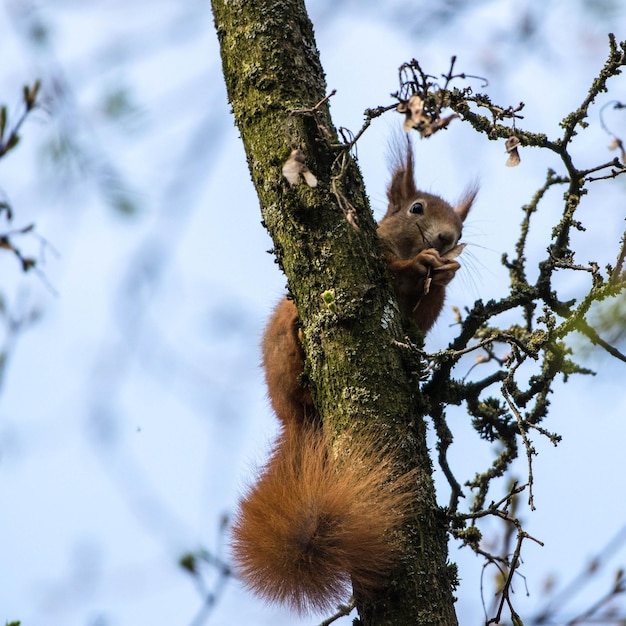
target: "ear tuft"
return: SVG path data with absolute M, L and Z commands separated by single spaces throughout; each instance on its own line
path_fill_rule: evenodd
M 474 183 L 473 185 L 468 188 L 460 200 L 455 207 L 455 211 L 462 221 L 465 220 L 470 210 L 477 195 L 479 190 L 478 183 Z
M 410 200 L 414 198 L 418 193 L 415 183 L 413 171 L 414 167 L 413 152 L 411 143 L 407 134 L 403 133 L 392 137 L 389 146 L 389 154 L 388 158 L 392 172 L 391 180 L 387 192 L 389 203 L 388 213 L 392 213 L 400 209 Z

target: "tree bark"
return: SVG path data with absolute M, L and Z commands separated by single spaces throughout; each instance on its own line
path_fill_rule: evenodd
M 228 95 L 246 151 L 250 172 L 259 197 L 264 222 L 274 242 L 276 256 L 284 271 L 301 321 L 307 362 L 306 377 L 324 425 L 341 447 L 341 433 L 377 430 L 384 442 L 396 442 L 401 471 L 416 471 L 414 514 L 400 533 L 402 552 L 395 569 L 376 598 L 365 601 L 354 589 L 362 625 L 456 625 L 454 606 L 455 567 L 447 565 L 447 537 L 444 514 L 436 504 L 431 463 L 426 444 L 423 402 L 418 387 L 419 365 L 407 359 L 405 332 L 376 240 L 375 225 L 358 168 L 349 156 L 343 169 L 339 166 L 344 156 L 328 111 L 326 84 L 309 18 L 302 0 L 212 0 Z M 303 181 L 292 186 L 283 175 L 283 165 L 294 149 L 300 150 L 319 183 L 312 188 Z M 233 220 L 241 219 L 242 206 Z

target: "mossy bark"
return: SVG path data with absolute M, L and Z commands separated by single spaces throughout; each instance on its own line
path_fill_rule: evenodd
M 454 608 L 454 569 L 447 566 L 447 537 L 444 518 L 436 503 L 421 400 L 417 383 L 419 364 L 407 363 L 403 325 L 376 240 L 375 226 L 357 165 L 350 159 L 339 180 L 337 139 L 326 102 L 307 114 L 328 94 L 312 28 L 302 0 L 212 0 L 228 95 L 246 151 L 250 172 L 260 200 L 263 220 L 274 242 L 276 255 L 284 271 L 300 317 L 307 360 L 306 377 L 326 429 L 341 440 L 341 433 L 376 429 L 382 441 L 397 447 L 399 471 L 417 471 L 414 516 L 401 533 L 402 552 L 395 571 L 376 599 L 364 601 L 354 589 L 361 621 L 366 626 L 405 625 L 451 626 L 457 623 Z M 314 189 L 303 182 L 290 186 L 281 170 L 293 149 L 300 149 L 319 183 Z M 346 219 L 345 206 L 353 207 L 358 229 Z

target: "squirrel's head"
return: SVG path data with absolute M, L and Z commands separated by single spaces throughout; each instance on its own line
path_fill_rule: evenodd
M 457 245 L 461 237 L 463 223 L 468 214 L 477 193 L 476 186 L 469 189 L 455 207 L 438 196 L 418 190 L 415 183 L 413 169 L 413 156 L 411 146 L 408 140 L 403 154 L 397 156 L 387 194 L 389 202 L 387 212 L 378 225 L 378 237 L 394 255 L 402 259 L 408 259 L 428 248 L 435 248 L 442 256 Z

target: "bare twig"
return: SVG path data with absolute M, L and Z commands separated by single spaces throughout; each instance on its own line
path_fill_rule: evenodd
M 337 613 L 321 622 L 319 626 L 328 626 L 340 618 L 349 615 L 355 607 L 356 603 L 354 598 L 352 598 L 348 604 L 339 606 Z

